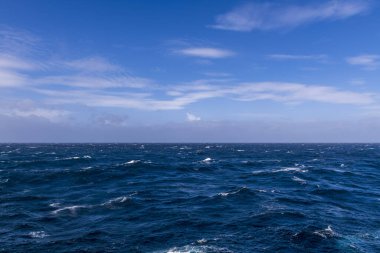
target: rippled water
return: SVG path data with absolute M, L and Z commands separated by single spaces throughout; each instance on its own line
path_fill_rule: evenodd
M 380 145 L 374 144 L 201 144 L 62 144 L 58 145 L 16 144 L 1 144 L 0 149 L 0 252 L 221 252 L 380 252 Z

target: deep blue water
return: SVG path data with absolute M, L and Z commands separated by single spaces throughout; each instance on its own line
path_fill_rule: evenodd
M 376 144 L 186 144 L 50 144 L 1 144 L 0 149 L 0 252 L 380 252 L 380 145 Z

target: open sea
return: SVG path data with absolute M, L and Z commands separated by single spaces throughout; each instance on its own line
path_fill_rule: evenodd
M 241 252 L 380 252 L 380 144 L 0 144 L 0 252 L 199 252 L 222 253 Z

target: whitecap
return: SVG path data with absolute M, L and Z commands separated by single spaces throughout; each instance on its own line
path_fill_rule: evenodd
M 212 158 L 208 158 L 210 157 L 206 158 L 203 160 L 202 161 L 202 162 L 207 163 L 211 162 L 212 160 Z
M 197 240 L 197 243 L 202 244 L 208 243 L 207 242 L 207 240 L 203 238 L 199 240 Z
M 75 206 L 71 206 L 60 208 L 58 209 L 53 211 L 53 212 L 51 213 L 56 214 L 66 211 L 70 212 L 72 214 L 76 214 L 76 213 L 78 209 L 82 209 L 91 208 L 91 206 L 87 205 L 73 205 Z
M 252 174 L 260 174 L 268 172 L 269 171 L 261 170 L 255 170 L 257 171 L 253 171 Z
M 244 152 L 246 150 L 240 149 L 238 149 L 237 152 Z
M 223 192 L 216 194 L 219 196 L 225 197 L 227 196 L 236 194 L 242 191 L 243 190 L 248 189 L 247 187 L 243 187 L 235 191 L 227 192 Z
M 111 199 L 106 202 L 101 204 L 101 205 L 106 206 L 104 205 L 109 206 L 109 205 L 112 206 L 114 204 L 119 203 L 123 203 L 131 199 L 130 196 L 122 196 L 120 197 L 116 197 L 118 198 Z
M 299 172 L 304 173 L 309 171 L 307 170 L 302 170 L 301 168 L 293 167 L 287 167 L 280 169 L 271 171 L 275 173 L 280 172 Z
M 196 253 L 215 252 L 223 252 L 228 253 L 233 252 L 225 248 L 218 248 L 220 247 L 201 245 L 202 246 L 189 245 L 185 245 L 187 246 L 179 247 L 174 247 L 167 250 L 159 251 L 154 252 L 157 253 Z
M 129 161 L 123 164 L 126 164 L 124 165 L 134 164 L 140 162 L 140 160 L 131 160 Z
M 5 183 L 6 183 L 10 180 L 7 178 L 3 179 L 0 179 L 0 183 L 2 184 Z
M 76 160 L 81 158 L 82 157 L 74 156 L 73 157 L 69 157 L 60 159 L 55 159 L 58 160 Z
M 49 204 L 49 206 L 55 208 L 59 206 L 61 204 L 58 202 L 54 203 Z
M 92 157 L 88 155 L 83 156 L 84 159 L 91 159 Z
M 28 235 L 33 238 L 43 238 L 49 236 L 45 231 L 32 231 L 34 232 L 30 232 Z
M 283 168 L 275 170 L 257 170 L 252 172 L 252 174 L 256 174 L 255 175 L 259 174 L 270 173 L 287 172 L 296 172 L 305 173 L 309 171 L 307 170 L 295 167 L 286 167 L 284 168 Z
M 337 236 L 339 235 L 334 231 L 333 230 L 329 224 L 328 227 L 326 229 L 314 231 L 313 234 L 315 234 L 324 238 L 332 237 Z
M 300 178 L 295 176 L 294 177 L 293 175 L 292 180 L 301 184 L 306 184 L 306 180 Z
M 224 192 L 220 192 L 222 193 L 218 193 L 217 195 L 222 196 L 227 196 L 231 194 L 232 193 Z

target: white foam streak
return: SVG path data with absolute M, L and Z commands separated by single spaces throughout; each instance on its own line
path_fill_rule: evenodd
M 283 168 L 274 170 L 260 170 L 254 171 L 251 173 L 256 175 L 259 174 L 271 173 L 288 172 L 292 172 L 305 173 L 309 171 L 307 169 L 303 169 L 295 167 L 287 167 Z M 300 166 L 303 168 L 304 168 L 304 166 Z
M 308 170 L 304 170 L 300 168 L 294 167 L 288 167 L 280 169 L 271 171 L 275 173 L 280 172 L 299 172 L 303 173 L 308 172 Z
M 93 206 L 87 205 L 73 205 L 75 206 L 70 206 L 61 208 L 53 211 L 52 213 L 54 214 L 58 214 L 62 212 L 67 211 L 72 214 L 76 214 L 77 210 L 82 209 L 90 208 Z
M 154 253 L 196 253 L 215 252 L 223 252 L 228 253 L 233 252 L 225 248 L 220 248 L 212 246 L 207 246 L 205 245 L 203 246 L 188 245 L 181 247 L 177 247 L 171 248 L 167 250 L 161 251 L 157 251 Z
M 118 198 L 111 199 L 101 205 L 105 206 L 111 206 L 114 205 L 112 204 L 123 203 L 131 199 L 129 196 L 122 196 L 120 197 L 116 197 Z
M 306 180 L 300 178 L 295 176 L 294 177 L 293 175 L 292 180 L 301 184 L 306 184 Z
M 216 194 L 219 196 L 225 197 L 227 196 L 236 194 L 242 191 L 243 190 L 247 189 L 247 187 L 243 187 L 235 191 L 229 192 L 223 192 Z

